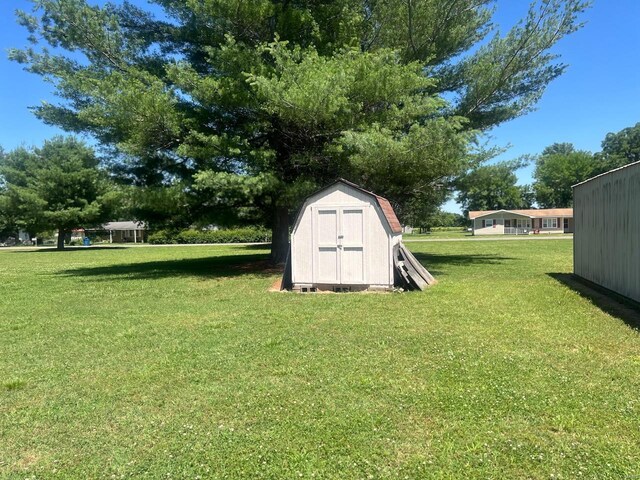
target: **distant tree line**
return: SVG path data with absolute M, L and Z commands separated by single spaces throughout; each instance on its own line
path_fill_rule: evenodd
M 509 209 L 548 208 L 564 208 L 573 206 L 572 186 L 599 174 L 640 160 L 640 123 L 615 133 L 607 134 L 601 145 L 602 151 L 595 153 L 576 149 L 572 143 L 555 143 L 545 148 L 541 154 L 516 161 L 499 162 L 487 165 L 481 165 L 468 171 L 457 179 L 455 186 L 458 192 L 456 199 L 462 206 L 464 211 Z M 533 183 L 529 185 L 517 185 L 516 171 L 534 161 Z
M 423 231 L 426 230 L 428 231 L 434 228 L 447 227 L 466 227 L 469 222 L 463 214 L 448 212 L 438 209 L 428 215 L 410 220 L 410 225 L 415 228 L 418 228 Z
M 210 178 L 204 187 L 196 185 L 192 191 L 185 191 L 180 185 L 152 188 L 121 184 L 115 181 L 108 163 L 99 159 L 93 149 L 75 137 L 55 137 L 39 147 L 20 147 L 8 152 L 0 150 L 0 239 L 25 231 L 34 236 L 46 231 L 58 233 L 58 248 L 64 248 L 64 238 L 75 228 L 96 226 L 108 220 L 133 218 L 147 220 L 159 228 L 167 224 L 184 228 L 194 225 L 190 220 L 197 212 L 185 216 L 188 195 L 216 196 L 217 216 L 225 225 L 260 225 L 261 191 L 261 180 L 239 182 L 236 176 L 216 175 L 214 190 Z M 545 148 L 540 155 L 516 161 L 482 164 L 461 175 L 453 182 L 458 191 L 457 198 L 466 213 L 471 210 L 485 210 L 538 208 L 560 208 L 572 206 L 572 186 L 599 174 L 640 160 L 640 122 L 634 126 L 606 135 L 600 152 L 594 153 L 578 150 L 570 143 L 555 143 Z M 406 210 L 404 223 L 423 229 L 466 226 L 466 216 L 442 211 L 435 203 L 420 203 L 418 197 Z M 516 170 L 535 161 L 533 185 L 517 185 Z M 238 195 L 253 198 L 256 204 L 238 208 Z M 447 191 L 442 189 L 440 203 L 447 198 Z

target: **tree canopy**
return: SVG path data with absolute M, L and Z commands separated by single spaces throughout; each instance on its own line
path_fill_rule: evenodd
M 75 228 L 92 226 L 108 219 L 114 198 L 106 175 L 98 168 L 99 162 L 92 149 L 73 137 L 56 137 L 48 141 L 40 148 L 29 149 L 21 147 L 5 154 L 0 160 L 0 177 L 4 188 L 0 193 L 0 215 L 8 225 L 35 233 L 51 230 L 58 230 L 58 248 L 63 249 L 65 234 Z
M 456 184 L 458 190 L 457 201 L 462 205 L 464 212 L 483 210 L 519 209 L 531 208 L 533 196 L 529 186 L 517 186 L 517 177 L 514 171 L 523 166 L 521 162 L 500 162 L 489 165 L 483 165 L 475 168 L 459 178 Z
M 624 129 L 616 133 L 608 133 L 602 143 L 602 150 L 598 157 L 606 166 L 607 170 L 617 168 L 627 164 L 640 161 L 640 122 L 635 125 Z
M 345 0 L 329 2 L 262 0 L 247 2 L 239 0 L 154 0 L 153 11 L 128 3 L 91 6 L 84 0 L 37 0 L 33 13 L 19 12 L 19 21 L 29 30 L 32 47 L 11 51 L 10 57 L 53 83 L 61 103 L 35 107 L 37 117 L 70 131 L 89 133 L 119 158 L 113 168 L 127 181 L 152 189 L 167 185 L 182 189 L 188 215 L 202 215 L 248 208 L 274 226 L 274 260 L 284 259 L 289 211 L 304 193 L 341 175 L 390 198 L 401 215 L 411 202 L 442 202 L 442 187 L 470 167 L 469 143 L 477 133 L 531 111 L 547 85 L 566 68 L 550 50 L 559 39 L 579 28 L 579 16 L 588 4 L 582 0 L 534 0 L 526 17 L 503 36 L 492 25 L 493 0 Z M 240 187 L 235 206 L 216 192 L 219 185 Z
M 8 207 L 7 188 L 6 183 L 0 174 L 0 239 L 11 233 L 15 233 L 17 229 L 15 227 L 15 222 L 10 214 L 9 215 Z M 2 147 L 0 147 L 0 165 L 5 161 L 5 153 Z
M 564 142 L 556 142 L 544 148 L 541 155 L 544 157 L 558 154 L 563 155 L 567 155 L 571 154 L 575 152 L 575 147 L 572 143 Z
M 417 227 L 421 229 L 431 230 L 433 228 L 444 227 L 448 228 L 457 227 L 463 227 L 467 226 L 468 222 L 465 216 L 461 214 L 448 212 L 439 209 L 426 217 L 421 219 L 416 223 L 412 223 L 412 227 Z
M 535 181 L 533 186 L 535 193 L 536 202 L 540 208 L 564 208 L 573 206 L 573 197 L 572 186 L 602 172 L 604 167 L 591 152 L 583 151 L 578 151 L 570 144 L 554 144 L 545 149 L 537 159 L 533 176 Z M 571 148 L 556 148 L 560 145 Z

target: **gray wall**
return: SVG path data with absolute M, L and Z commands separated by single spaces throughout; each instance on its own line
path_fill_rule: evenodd
M 574 187 L 574 217 L 575 223 L 574 246 L 574 273 L 586 279 L 632 299 L 640 302 L 640 161 L 594 178 Z

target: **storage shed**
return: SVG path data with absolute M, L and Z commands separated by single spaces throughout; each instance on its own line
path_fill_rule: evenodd
M 340 179 L 305 199 L 291 232 L 290 270 L 291 274 L 290 283 L 293 290 L 300 291 L 331 290 L 335 291 L 386 290 L 393 289 L 397 279 L 398 258 L 402 256 L 402 228 L 389 201 L 346 180 Z M 404 255 L 415 261 L 408 251 L 404 250 Z M 433 280 L 425 269 L 425 274 Z
M 575 232 L 574 237 L 574 271 L 576 275 L 640 303 L 640 161 L 595 177 L 573 187 Z

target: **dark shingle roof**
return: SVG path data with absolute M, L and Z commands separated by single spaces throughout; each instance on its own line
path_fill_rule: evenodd
M 534 218 L 564 217 L 573 217 L 573 208 L 558 208 L 556 209 L 530 209 L 522 210 L 518 209 L 508 210 L 473 211 L 470 211 L 468 215 L 470 220 L 500 212 L 512 213 L 529 217 Z
M 142 222 L 134 221 L 120 221 L 116 222 L 108 222 L 103 225 L 103 229 L 106 230 L 120 231 L 121 230 L 138 230 L 145 229 L 146 225 Z

